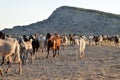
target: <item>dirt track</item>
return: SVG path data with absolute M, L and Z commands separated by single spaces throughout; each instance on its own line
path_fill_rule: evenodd
M 67 49 L 63 51 L 61 49 L 60 53 L 61 52 L 60 56 L 55 57 L 57 58 L 52 58 L 52 51 L 48 59 L 43 58 L 44 55 L 39 53 L 34 61 L 34 63 L 32 64 L 29 62 L 21 68 L 23 68 L 23 71 L 21 75 L 19 75 L 16 73 L 18 69 L 17 64 L 13 64 L 12 69 L 11 67 L 11 72 L 2 76 L 0 76 L 0 80 L 20 80 L 120 80 L 120 48 L 104 46 L 105 47 L 95 46 L 87 46 L 85 51 L 86 57 L 85 59 L 80 60 L 76 60 L 77 51 L 72 48 L 74 47 L 67 47 Z M 1 68 L 5 69 L 7 65 L 3 65 Z

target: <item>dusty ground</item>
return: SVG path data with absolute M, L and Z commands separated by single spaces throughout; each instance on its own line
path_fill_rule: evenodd
M 12 69 L 11 67 L 11 72 L 2 76 L 0 76 L 0 80 L 120 80 L 120 48 L 116 47 L 102 46 L 103 47 L 97 46 L 87 46 L 85 51 L 86 57 L 85 59 L 80 60 L 76 60 L 77 51 L 72 48 L 74 47 L 70 47 L 70 46 L 65 49 L 67 50 L 62 51 L 61 49 L 60 53 L 61 51 L 61 56 L 57 56 L 57 57 L 53 59 L 52 56 L 52 52 L 50 55 L 48 59 L 43 58 L 44 55 L 39 53 L 34 61 L 33 65 L 32 63 L 31 65 L 30 60 L 26 65 L 22 66 L 23 70 L 22 74 L 20 75 L 17 74 L 18 69 L 17 64 L 13 64 Z M 4 65 L 0 68 L 4 68 L 2 69 L 5 70 L 7 65 Z

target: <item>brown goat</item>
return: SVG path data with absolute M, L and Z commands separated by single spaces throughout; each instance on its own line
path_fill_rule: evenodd
M 57 50 L 58 51 L 58 55 L 59 55 L 59 51 L 61 43 L 61 40 L 59 35 L 57 34 L 53 35 L 53 36 L 49 34 L 47 34 L 47 43 L 48 41 L 47 46 L 47 51 L 48 53 L 46 57 L 47 59 L 49 54 L 50 48 L 53 50 L 53 57 L 57 56 L 56 55 Z

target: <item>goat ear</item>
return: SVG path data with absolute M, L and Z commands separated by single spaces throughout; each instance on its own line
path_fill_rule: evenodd
M 30 39 L 30 43 L 31 42 L 34 40 Z
M 5 39 L 5 34 L 3 34 L 3 39 Z
M 0 31 L 0 37 L 1 39 L 5 39 L 5 34 L 4 33 Z

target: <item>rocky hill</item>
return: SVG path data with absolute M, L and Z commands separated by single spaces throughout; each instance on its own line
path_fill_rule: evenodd
M 38 22 L 30 24 L 31 25 L 21 26 L 16 26 L 11 29 L 7 29 L 1 30 L 4 32 L 8 34 L 14 35 L 14 36 L 26 34 L 28 35 L 36 33 L 36 32 L 45 34 L 49 32 L 54 33 L 56 32 L 61 34 L 78 33 L 86 35 L 93 34 L 109 34 L 107 35 L 119 34 L 120 36 L 120 15 L 112 14 L 113 13 L 108 13 L 100 11 L 86 9 L 73 7 L 66 6 L 62 6 L 62 7 L 57 8 L 50 16 L 48 19 Z

